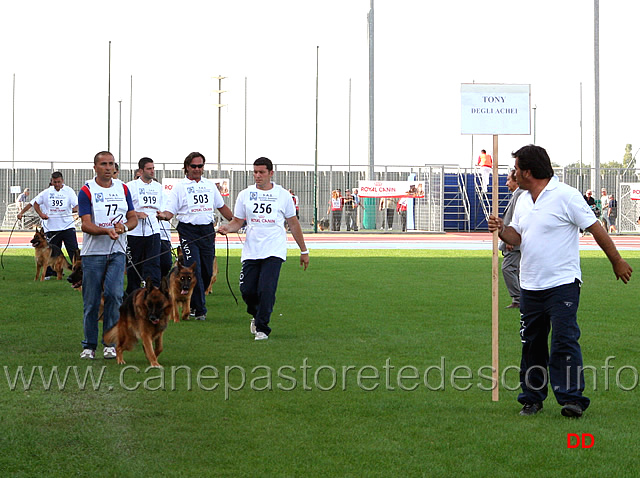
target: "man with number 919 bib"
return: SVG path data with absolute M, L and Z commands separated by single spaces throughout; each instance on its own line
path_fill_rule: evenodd
M 271 181 L 274 174 L 272 160 L 262 157 L 255 160 L 253 173 L 255 184 L 244 190 L 237 197 L 233 220 L 227 225 L 220 226 L 218 232 L 225 234 L 238 231 L 246 221 L 246 239 L 243 246 L 241 261 L 240 288 L 243 299 L 247 305 L 247 312 L 253 316 L 250 329 L 256 340 L 266 340 L 271 332 L 269 322 L 275 301 L 275 297 L 281 265 L 286 259 L 286 233 L 284 226 L 285 219 L 293 236 L 300 249 L 300 265 L 307 269 L 309 262 L 309 253 L 306 246 L 291 194 L 285 189 Z
M 176 214 L 179 222 L 177 228 L 179 234 L 185 267 L 196 262 L 196 276 L 197 280 L 191 300 L 191 306 L 195 311 L 195 320 L 206 320 L 205 290 L 210 282 L 213 272 L 213 263 L 215 252 L 214 209 L 218 209 L 227 220 L 231 220 L 233 216 L 229 207 L 225 205 L 222 197 L 215 183 L 202 177 L 205 161 L 204 155 L 197 152 L 192 152 L 185 158 L 184 167 L 186 178 L 174 186 L 167 200 L 166 210 L 157 214 L 157 219 L 169 221 Z

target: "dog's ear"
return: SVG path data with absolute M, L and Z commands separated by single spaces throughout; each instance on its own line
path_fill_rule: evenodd
M 161 283 L 161 287 L 160 289 L 163 294 L 168 295 L 169 289 L 169 284 L 166 276 L 162 278 Z
M 152 281 L 150 276 L 146 276 L 148 277 L 145 280 L 146 286 L 145 288 L 147 293 L 151 292 L 152 291 L 154 286 L 153 287 Z
M 190 270 L 191 270 L 192 273 L 195 273 L 196 268 L 196 264 L 195 262 L 190 266 L 186 268 Z

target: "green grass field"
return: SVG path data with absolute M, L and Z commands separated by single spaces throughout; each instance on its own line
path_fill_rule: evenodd
M 98 358 L 94 362 L 81 361 L 82 297 L 64 281 L 35 282 L 32 250 L 9 250 L 4 257 L 5 270 L 0 270 L 0 466 L 3 476 L 397 476 L 636 476 L 638 446 L 638 378 L 640 339 L 636 331 L 639 277 L 625 285 L 616 281 L 603 252 L 582 253 L 583 285 L 579 317 L 585 365 L 596 369 L 586 372 L 587 392 L 593 403 L 581 420 L 563 418 L 552 394 L 537 417 L 520 417 L 516 388 L 520 349 L 518 311 L 503 309 L 510 302 L 501 280 L 500 368 L 506 371 L 499 402 L 492 402 L 488 368 L 491 364 L 491 252 L 410 250 L 312 251 L 310 268 L 303 273 L 294 257 L 283 266 L 269 341 L 253 342 L 244 306 L 235 304 L 224 280 L 225 252 L 220 250 L 220 276 L 208 301 L 208 321 L 170 324 L 165 335 L 165 350 L 158 359 L 165 369 L 150 371 L 141 346 L 125 354 L 126 367 Z M 587 449 L 567 449 L 567 433 L 594 435 L 594 446 Z M 229 278 L 238 297 L 239 251 L 231 251 Z M 623 256 L 640 272 L 640 252 L 623 252 Z M 54 366 L 65 384 L 49 383 Z M 81 384 L 91 371 L 96 382 Z

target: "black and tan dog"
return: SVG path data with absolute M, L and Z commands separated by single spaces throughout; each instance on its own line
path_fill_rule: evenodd
M 43 229 L 36 228 L 34 236 L 30 242 L 35 249 L 36 274 L 34 280 L 37 281 L 40 275 L 43 282 L 48 265 L 57 273 L 57 280 L 62 280 L 62 269 L 72 270 L 71 264 L 69 263 L 59 247 L 53 244 L 49 244 L 44 233 Z
M 217 256 L 214 256 L 212 267 L 212 276 L 209 284 L 207 290 L 206 288 L 205 294 L 207 295 L 211 294 L 213 285 L 217 281 L 218 269 L 218 265 Z M 176 249 L 177 259 L 176 263 L 179 264 L 184 265 L 182 248 L 179 245 Z
M 190 306 L 191 299 L 197 280 L 195 272 L 197 264 L 193 263 L 190 267 L 186 267 L 178 260 L 168 276 L 168 282 L 169 296 L 171 301 L 172 309 L 171 314 L 174 322 L 178 322 L 182 317 L 182 320 L 189 320 Z M 179 305 L 182 309 L 181 315 L 179 312 Z
M 163 335 L 167 326 L 172 307 L 168 292 L 167 279 L 163 278 L 161 288 L 154 287 L 148 277 L 145 288 L 137 289 L 127 296 L 120 308 L 120 316 L 117 323 L 104 337 L 105 343 L 116 343 L 116 359 L 118 364 L 125 364 L 123 357 L 123 350 L 132 350 L 136 343 L 141 339 L 145 354 L 151 366 L 160 368 L 157 358 L 163 349 Z
M 71 284 L 74 289 L 81 290 L 82 288 L 83 272 L 81 255 L 80 254 L 80 249 L 77 249 L 73 257 L 72 270 L 71 274 L 67 277 L 67 281 Z

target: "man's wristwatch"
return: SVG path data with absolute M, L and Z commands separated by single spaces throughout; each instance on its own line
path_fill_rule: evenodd
M 129 231 L 129 230 L 126 224 L 124 223 L 122 223 L 123 227 L 125 233 Z

